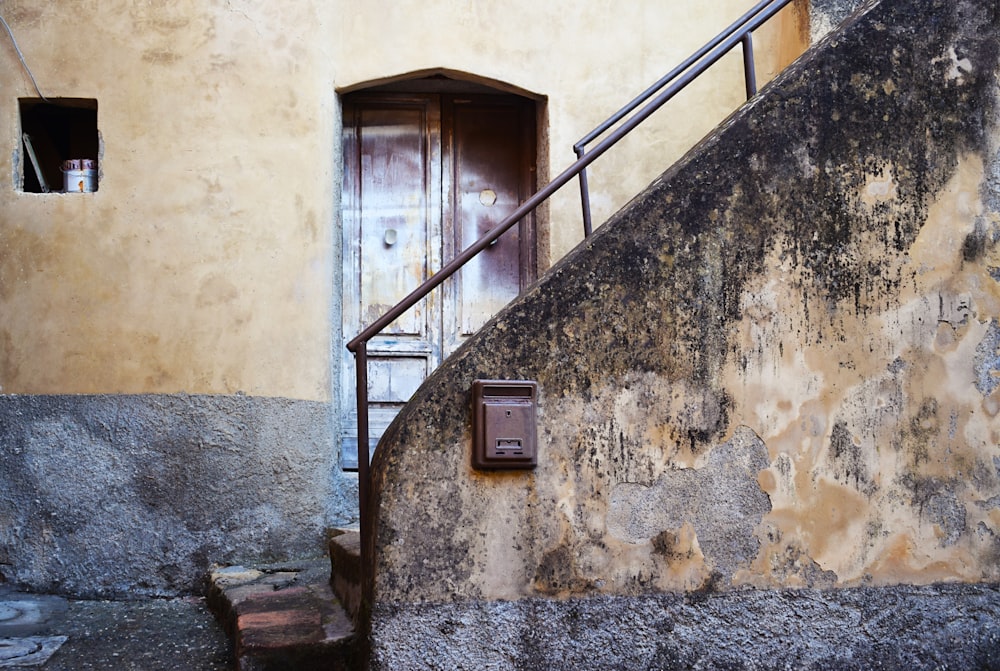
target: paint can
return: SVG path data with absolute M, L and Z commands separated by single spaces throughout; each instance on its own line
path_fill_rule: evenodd
M 64 192 L 78 192 L 87 193 L 96 191 L 97 178 L 96 161 L 89 159 L 71 159 L 63 162 L 62 167 L 64 179 Z

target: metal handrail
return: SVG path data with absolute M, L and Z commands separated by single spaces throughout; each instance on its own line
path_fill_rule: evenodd
M 367 343 L 396 319 L 456 272 L 468 261 L 490 245 L 574 177 L 580 176 L 583 203 L 585 236 L 591 233 L 589 198 L 585 168 L 598 158 L 738 44 L 742 45 L 747 98 L 752 97 L 756 92 L 751 33 L 793 0 L 762 0 L 756 6 L 677 67 L 573 146 L 579 159 L 517 208 L 514 212 L 454 258 L 388 311 L 347 343 L 347 349 L 355 354 L 357 372 L 359 512 L 359 523 L 362 542 L 362 572 L 366 571 L 365 556 L 370 539 L 369 488 L 369 427 L 367 385 Z M 584 146 L 609 130 L 652 97 L 650 101 L 636 113 L 615 128 L 588 153 L 584 151 Z
M 752 32 L 793 0 L 762 0 L 727 28 L 660 79 L 575 143 L 573 149 L 579 159 L 585 155 L 585 146 L 603 134 L 668 84 L 690 70 L 691 76 L 685 76 L 666 98 L 656 106 L 657 108 L 678 93 L 689 83 L 735 47 L 738 42 L 742 44 L 745 87 L 747 100 L 757 93 L 757 87 L 753 56 Z M 588 178 L 585 170 L 579 172 L 584 233 L 588 238 L 592 231 Z

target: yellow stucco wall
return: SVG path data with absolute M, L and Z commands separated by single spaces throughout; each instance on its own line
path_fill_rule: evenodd
M 103 153 L 97 194 L 50 195 L 17 193 L 11 161 L 19 152 L 17 98 L 36 96 L 10 48 L 5 47 L 0 77 L 0 112 L 8 149 L 0 153 L 0 173 L 6 177 L 0 193 L 0 383 L 4 393 L 237 393 L 328 399 L 329 314 L 331 302 L 335 100 L 328 49 L 329 21 L 313 2 L 280 7 L 272 3 L 174 2 L 79 2 L 7 2 L 1 7 L 45 96 L 96 98 Z
M 552 175 L 572 161 L 571 143 L 740 14 L 749 2 L 729 0 L 706 7 L 705 3 L 539 3 L 405 2 L 301 2 L 283 6 L 257 0 L 159 3 L 100 0 L 9 0 L 0 5 L 45 96 L 96 98 L 102 146 L 99 192 L 87 195 L 19 193 L 22 157 L 17 97 L 36 97 L 5 36 L 0 75 L 0 127 L 8 145 L 0 160 L 0 393 L 236 393 L 320 400 L 331 399 L 331 351 L 339 350 L 339 146 L 337 89 L 424 68 L 446 67 L 509 83 L 546 97 L 548 127 L 542 130 Z M 603 161 L 593 171 L 595 220 L 604 219 L 740 103 L 743 94 L 736 53 L 620 153 Z M 805 36 L 804 13 L 788 12 L 776 26 L 761 33 L 760 80 L 797 53 Z M 558 258 L 580 239 L 577 195 L 572 187 L 559 194 L 551 209 L 548 256 Z

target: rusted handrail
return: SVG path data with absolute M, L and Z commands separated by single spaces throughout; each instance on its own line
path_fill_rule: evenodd
M 363 555 L 370 541 L 369 488 L 369 427 L 367 385 L 367 343 L 396 319 L 456 272 L 468 261 L 490 245 L 574 177 L 580 176 L 583 200 L 585 236 L 591 233 L 589 198 L 586 182 L 585 168 L 614 145 L 739 43 L 743 48 L 746 89 L 748 98 L 756 93 L 751 33 L 793 0 L 763 0 L 732 25 L 574 145 L 578 158 L 575 162 L 521 205 L 514 212 L 454 258 L 373 323 L 347 343 L 347 348 L 355 354 L 357 374 L 359 511 Z M 589 153 L 584 151 L 583 146 L 610 130 L 607 136 L 595 145 Z M 629 118 L 624 118 L 644 103 L 644 107 Z M 362 556 L 362 571 L 366 571 L 365 560 Z

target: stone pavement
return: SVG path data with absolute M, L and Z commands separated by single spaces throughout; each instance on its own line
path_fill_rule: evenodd
M 146 599 L 123 601 L 87 601 L 19 592 L 8 586 L 0 585 L 0 670 L 17 669 L 45 671 L 230 671 L 235 668 L 231 648 L 223 629 L 208 610 L 202 598 Z

